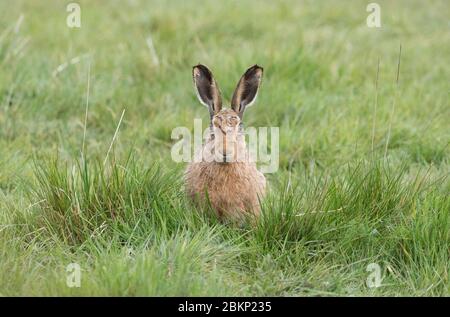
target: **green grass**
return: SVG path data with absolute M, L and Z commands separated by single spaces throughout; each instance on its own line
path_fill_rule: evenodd
M 0 295 L 190 295 L 194 296 L 237 295 L 313 296 L 317 295 L 396 296 L 450 296 L 450 200 L 449 119 L 450 38 L 448 31 L 448 1 L 380 1 L 382 28 L 373 29 L 366 27 L 366 2 L 310 1 L 232 1 L 223 3 L 196 1 L 112 1 L 104 2 L 80 1 L 83 25 L 79 30 L 66 27 L 66 3 L 57 1 L 18 1 L 0 6 Z M 263 215 L 257 226 L 236 227 L 222 224 L 206 210 L 196 210 L 185 198 L 182 179 L 184 165 L 170 160 L 171 130 L 179 125 L 193 128 L 193 118 L 209 119 L 206 109 L 197 102 L 191 80 L 191 66 L 201 62 L 211 67 L 227 100 L 245 68 L 258 62 L 266 72 L 257 103 L 245 113 L 246 126 L 280 126 L 280 170 L 267 176 L 270 191 L 263 203 Z M 81 288 L 68 288 L 66 266 L 77 262 L 82 269 Z M 383 278 L 380 288 L 367 288 L 368 264 L 379 264 Z M 160 63 L 155 65 L 145 39 L 151 35 Z M 124 108 L 125 114 L 107 161 L 106 156 Z M 79 60 L 56 73 L 58 66 L 78 56 Z M 86 131 L 84 125 L 89 77 L 89 105 Z M 396 82 L 400 43 L 402 48 L 398 86 Z M 376 86 L 378 59 L 380 67 Z

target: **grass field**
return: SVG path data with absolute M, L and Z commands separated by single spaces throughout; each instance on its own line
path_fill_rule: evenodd
M 0 295 L 71 295 L 314 296 L 318 295 L 393 296 L 449 296 L 450 196 L 450 115 L 449 92 L 450 64 L 449 1 L 378 1 L 381 8 L 381 29 L 366 26 L 366 1 L 129 1 L 81 1 L 81 28 L 68 28 L 65 1 L 0 1 Z M 182 177 L 185 165 L 171 161 L 171 130 L 178 126 L 193 128 L 193 118 L 209 119 L 206 109 L 197 102 L 191 79 L 191 67 L 200 62 L 211 67 L 226 99 L 230 98 L 239 77 L 247 67 L 257 63 L 266 69 L 257 103 L 245 113 L 246 126 L 280 127 L 280 164 L 278 172 L 266 175 L 270 191 L 263 203 L 263 216 L 257 226 L 229 227 L 193 208 L 184 196 Z M 72 288 L 66 285 L 68 264 L 77 262 L 81 269 L 81 286 Z M 366 283 L 373 275 L 371 262 L 380 267 L 381 286 L 372 288 Z M 152 38 L 154 53 L 149 49 L 148 38 Z

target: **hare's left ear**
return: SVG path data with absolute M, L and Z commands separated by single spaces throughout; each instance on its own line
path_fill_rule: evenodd
M 247 70 L 241 78 L 236 88 L 232 98 L 231 104 L 231 108 L 238 113 L 241 119 L 246 108 L 252 105 L 255 100 L 261 83 L 263 72 L 263 68 L 257 65 L 254 65 Z

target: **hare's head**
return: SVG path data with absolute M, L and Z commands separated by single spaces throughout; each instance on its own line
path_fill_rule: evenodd
M 263 68 L 256 65 L 249 68 L 240 79 L 234 92 L 229 109 L 222 107 L 222 102 L 220 90 L 211 72 L 206 66 L 200 64 L 193 67 L 193 78 L 199 101 L 209 109 L 211 124 L 211 132 L 214 139 L 214 149 L 215 157 L 219 159 L 222 163 L 236 161 L 238 141 L 238 137 L 242 132 L 242 121 L 244 112 L 246 108 L 252 105 L 256 98 L 261 81 L 263 72 Z

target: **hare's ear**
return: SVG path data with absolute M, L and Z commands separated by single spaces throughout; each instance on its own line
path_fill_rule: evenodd
M 207 107 L 208 107 L 210 114 L 211 119 L 212 116 L 220 111 L 222 107 L 222 103 L 220 91 L 218 86 L 210 70 L 205 66 L 200 64 L 193 67 L 193 80 L 196 88 L 197 96 L 201 103 Z
M 245 108 L 250 106 L 255 101 L 262 78 L 263 72 L 263 68 L 257 65 L 254 65 L 247 70 L 241 78 L 238 83 L 232 98 L 231 105 L 232 109 L 237 112 L 242 119 Z

